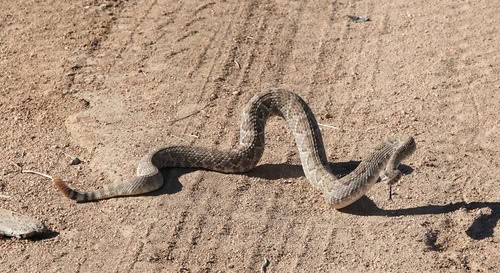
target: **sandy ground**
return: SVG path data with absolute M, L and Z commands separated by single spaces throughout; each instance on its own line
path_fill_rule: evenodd
M 374 1 L 192 1 L 133 0 L 129 1 L 68 1 L 30 0 L 0 2 L 0 149 L 0 195 L 0 206 L 41 219 L 52 231 L 46 238 L 32 241 L 0 238 L 0 272 L 260 272 L 264 258 L 269 261 L 268 272 L 499 272 L 500 164 L 500 6 L 492 1 Z M 20 173 L 20 169 L 32 169 L 62 176 L 81 189 L 91 189 L 133 175 L 136 162 L 147 150 L 170 143 L 225 148 L 237 146 L 239 114 L 250 97 L 271 87 L 288 87 L 301 95 L 314 110 L 322 127 L 329 161 L 339 163 L 359 160 L 386 136 L 403 132 L 415 136 L 419 149 L 404 164 L 405 175 L 395 189 L 394 201 L 387 201 L 384 185 L 376 185 L 364 198 L 342 212 L 329 207 L 304 178 L 292 138 L 284 122 L 273 118 L 267 129 L 268 148 L 259 167 L 246 175 L 230 175 L 198 170 L 164 170 L 169 183 L 153 194 L 77 205 L 61 196 L 45 178 Z M 370 16 L 371 22 L 352 23 L 346 15 Z M 84 161 L 78 165 L 68 165 L 74 155 Z M 336 164 L 344 169 L 355 164 Z

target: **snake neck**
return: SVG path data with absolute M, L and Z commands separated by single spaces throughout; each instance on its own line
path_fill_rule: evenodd
M 320 130 L 314 115 L 312 111 L 303 99 L 296 94 L 290 91 L 281 89 L 276 89 L 259 96 L 255 96 L 248 104 L 242 114 L 240 132 L 240 147 L 243 149 L 252 149 L 254 147 L 260 151 L 264 151 L 265 141 L 265 127 L 268 119 L 273 116 L 278 116 L 284 118 L 294 137 L 300 156 L 305 175 L 315 188 L 322 190 L 323 186 L 317 183 L 319 177 L 327 174 L 331 174 L 326 155 Z

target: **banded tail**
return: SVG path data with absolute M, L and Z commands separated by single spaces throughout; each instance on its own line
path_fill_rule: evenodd
M 104 188 L 96 191 L 88 192 L 82 192 L 75 189 L 62 180 L 60 177 L 54 177 L 52 181 L 55 187 L 66 197 L 72 200 L 79 202 L 94 201 L 102 199 L 106 199 L 107 194 L 110 198 L 109 194 L 110 192 Z
M 54 176 L 52 180 L 55 187 L 66 197 L 77 202 L 83 202 L 96 201 L 115 197 L 136 195 L 150 192 L 157 189 L 163 185 L 163 178 L 159 172 L 158 172 L 148 177 L 147 176 L 139 177 L 134 177 L 128 180 L 118 182 L 105 185 L 102 189 L 86 192 L 77 190 L 65 182 L 59 177 Z

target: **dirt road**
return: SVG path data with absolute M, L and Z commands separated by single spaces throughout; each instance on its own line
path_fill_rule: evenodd
M 268 260 L 267 272 L 500 272 L 499 240 L 500 110 L 500 6 L 490 1 L 281 1 L 171 1 L 153 0 L 109 1 L 69 1 L 29 0 L 18 3 L 0 2 L 0 148 L 0 195 L 0 207 L 38 217 L 53 231 L 46 239 L 34 241 L 0 239 L 0 272 L 260 272 L 264 259 Z M 416 137 L 418 150 L 405 164 L 405 175 L 395 189 L 394 201 L 387 201 L 384 185 L 376 185 L 367 196 L 343 212 L 331 208 L 304 178 L 292 138 L 284 122 L 275 119 L 268 123 L 266 152 L 259 168 L 245 175 L 231 175 L 195 170 L 164 170 L 169 184 L 150 195 L 78 204 L 63 198 L 45 178 L 20 173 L 20 169 L 31 169 L 63 176 L 79 188 L 90 189 L 133 175 L 136 161 L 148 150 L 168 143 L 226 148 L 237 146 L 239 114 L 250 97 L 273 86 L 295 90 L 311 105 L 321 125 L 330 162 L 358 161 L 386 136 L 403 132 Z M 359 23 L 350 21 L 347 15 L 369 16 L 371 21 Z M 83 161 L 78 165 L 68 165 L 74 155 Z M 354 164 L 336 164 L 341 172 Z

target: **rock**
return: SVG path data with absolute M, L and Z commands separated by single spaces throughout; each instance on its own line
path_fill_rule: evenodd
M 81 160 L 77 157 L 71 157 L 71 161 L 70 161 L 69 165 L 77 165 L 81 163 Z
M 46 226 L 40 221 L 30 217 L 8 210 L 2 209 L 0 207 L 0 236 L 12 237 L 21 238 L 27 238 L 43 234 L 48 231 L 47 230 Z

